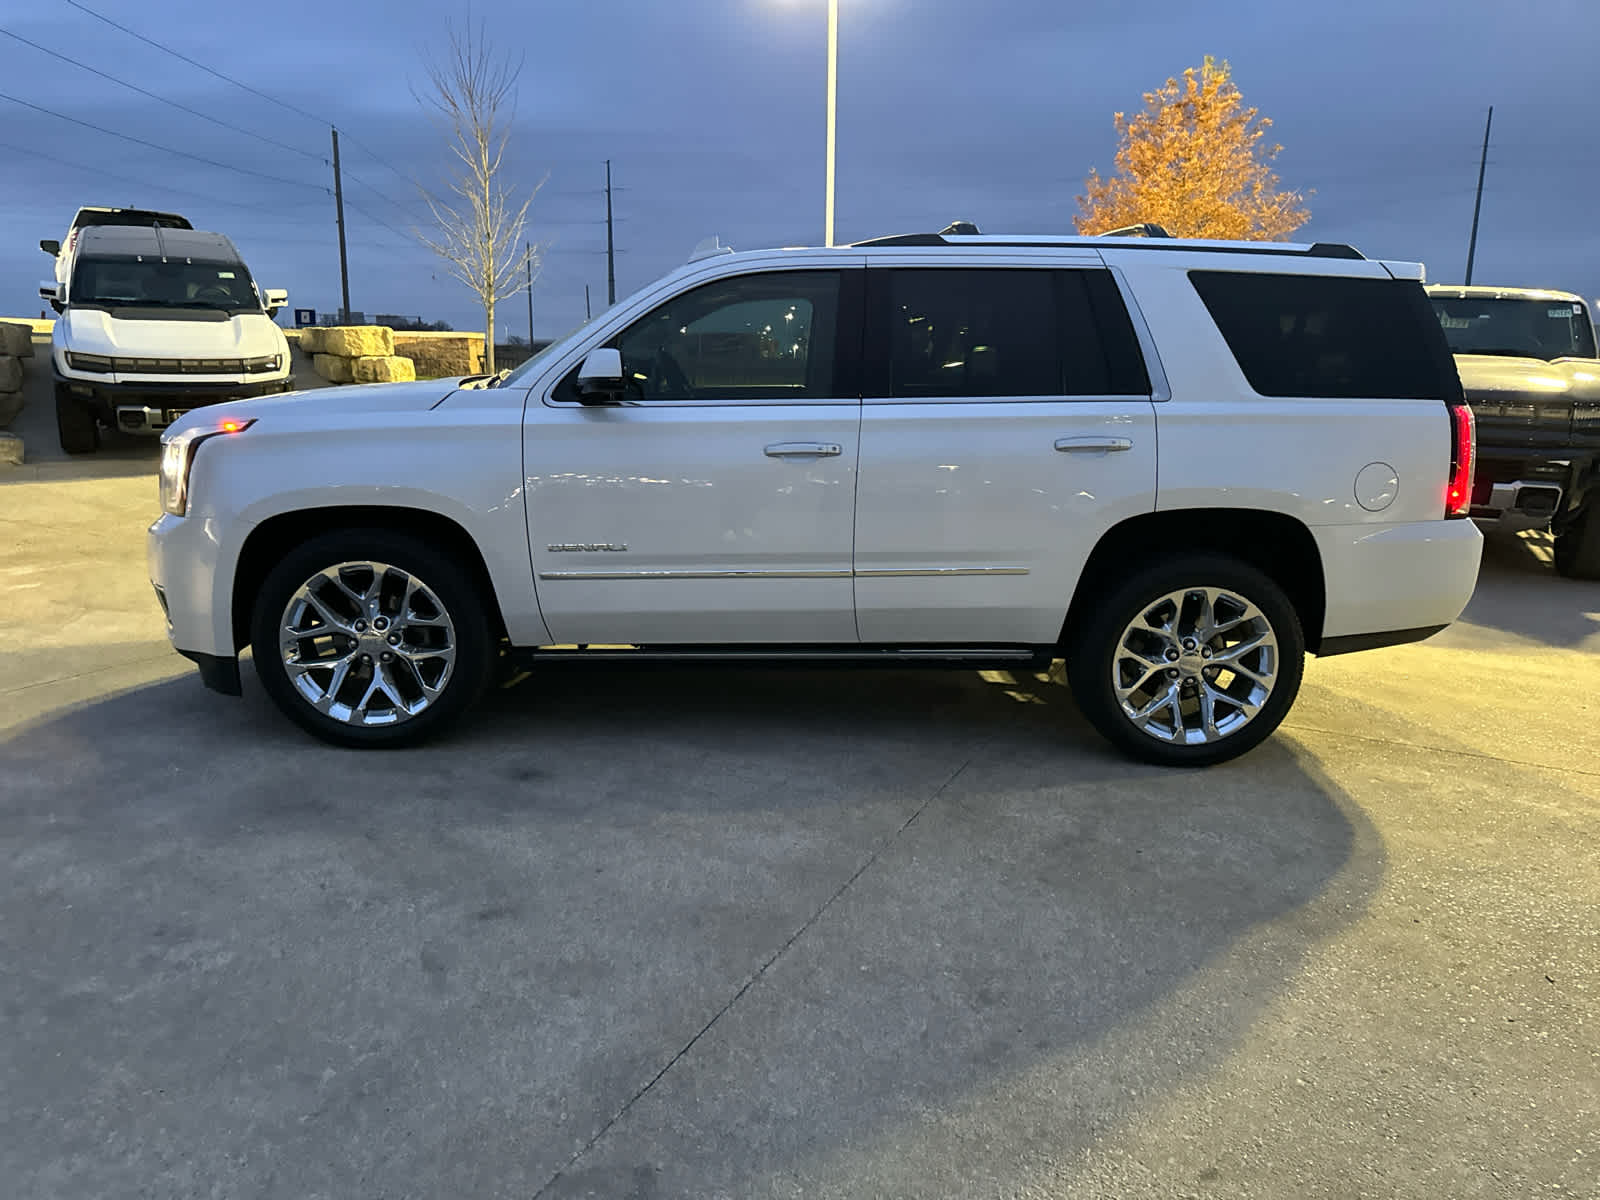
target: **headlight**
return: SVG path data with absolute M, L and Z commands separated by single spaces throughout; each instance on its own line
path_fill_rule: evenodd
M 111 373 L 115 367 L 114 359 L 105 356 L 77 353 L 68 351 L 66 355 L 67 366 L 71 369 L 94 373 Z
M 281 364 L 281 356 L 274 354 L 274 355 L 251 358 L 244 361 L 245 372 L 262 372 L 278 370 Z
M 254 424 L 254 419 L 223 419 L 188 427 L 178 434 L 163 436 L 159 478 L 159 492 L 162 510 L 171 515 L 184 516 L 187 512 L 189 479 L 194 457 L 199 445 L 210 438 L 243 432 Z

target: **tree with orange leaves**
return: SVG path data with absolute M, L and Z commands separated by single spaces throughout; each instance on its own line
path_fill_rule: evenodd
M 1159 91 L 1144 94 L 1145 110 L 1131 117 L 1116 112 L 1115 125 L 1120 138 L 1115 174 L 1106 178 L 1091 169 L 1074 223 L 1079 234 L 1092 234 L 1146 222 L 1160 225 L 1174 236 L 1239 240 L 1283 240 L 1309 218 L 1301 192 L 1282 190 L 1271 164 L 1282 147 L 1262 142 L 1272 121 L 1245 107 L 1228 65 L 1207 57 L 1202 67 L 1186 69 L 1182 82 L 1171 77 Z

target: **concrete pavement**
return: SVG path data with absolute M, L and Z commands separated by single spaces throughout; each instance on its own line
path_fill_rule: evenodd
M 422 752 L 361 755 L 312 744 L 275 715 L 247 670 L 244 700 L 214 698 L 168 650 L 143 571 L 141 533 L 156 508 L 151 477 L 0 479 L 0 575 L 9 613 L 0 652 L 0 1174 L 16 1196 L 510 1197 L 1067 1196 L 1592 1196 L 1600 1182 L 1600 943 L 1600 710 L 1594 701 L 1600 586 L 1556 579 L 1538 538 L 1492 545 L 1468 620 L 1425 645 L 1310 663 L 1301 701 L 1281 735 L 1241 762 L 1195 774 L 1133 766 L 1110 755 L 1087 729 L 1056 678 L 1005 673 L 558 669 L 495 695 L 458 737 Z

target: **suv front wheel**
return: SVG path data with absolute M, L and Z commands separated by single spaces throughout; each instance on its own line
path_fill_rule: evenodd
M 383 529 L 341 531 L 316 537 L 290 552 L 269 572 L 259 591 L 252 624 L 253 659 L 262 686 L 288 717 L 323 740 L 346 746 L 385 747 L 413 744 L 437 732 L 459 717 L 482 692 L 490 673 L 494 645 L 485 600 L 470 573 L 457 560 L 416 539 Z
M 1108 740 L 1133 757 L 1159 764 L 1197 766 L 1227 761 L 1252 749 L 1276 730 L 1296 698 L 1303 672 L 1305 645 L 1300 619 L 1286 594 L 1269 576 L 1241 561 L 1221 555 L 1193 555 L 1146 567 L 1098 599 L 1081 629 L 1069 632 L 1068 671 L 1074 695 L 1085 716 Z

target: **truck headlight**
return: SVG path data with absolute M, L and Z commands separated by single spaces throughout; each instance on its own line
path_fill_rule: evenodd
M 162 510 L 174 516 L 186 516 L 189 496 L 189 479 L 195 454 L 201 444 L 214 437 L 240 433 L 254 424 L 254 419 L 223 419 L 191 426 L 176 434 L 165 434 L 162 439 L 162 452 L 159 471 L 159 493 Z
M 279 370 L 282 360 L 278 354 L 257 357 L 244 360 L 244 368 L 247 373 L 255 373 Z
M 110 373 L 114 371 L 116 364 L 112 358 L 105 356 L 86 354 L 68 351 L 65 356 L 67 365 L 70 369 L 92 373 Z

